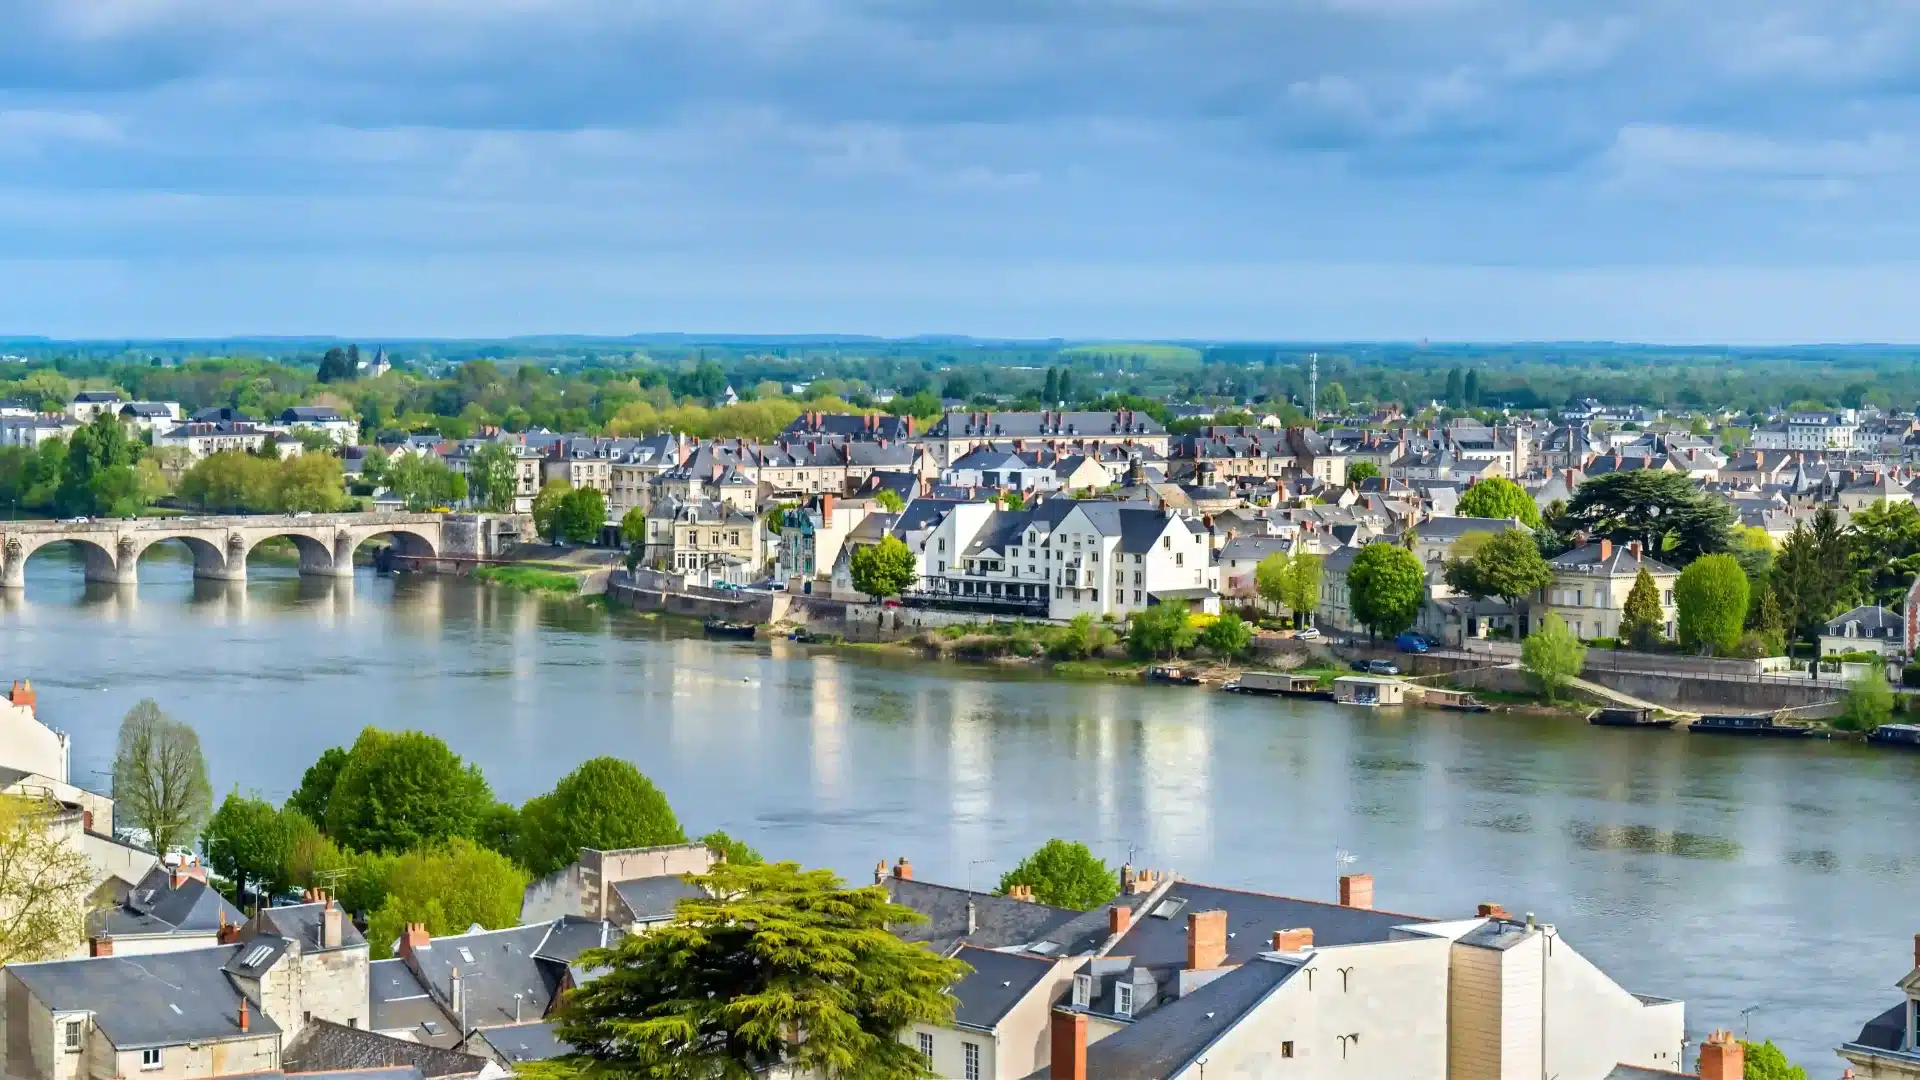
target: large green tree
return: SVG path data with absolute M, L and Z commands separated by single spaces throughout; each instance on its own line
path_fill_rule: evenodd
M 1729 551 L 1732 542 L 1733 512 L 1726 500 L 1704 493 L 1685 474 L 1634 469 L 1593 477 L 1580 485 L 1564 515 L 1568 525 L 1621 544 L 1637 540 L 1651 556 L 1683 566 L 1699 556 Z
M 1873 669 L 1849 681 L 1841 715 L 1836 720 L 1836 726 L 1849 731 L 1866 732 L 1889 720 L 1894 703 L 1894 695 L 1887 682 L 1884 671 L 1876 664 Z
M 1380 477 L 1380 468 L 1371 461 L 1361 461 L 1350 464 L 1347 469 L 1347 481 L 1349 486 L 1357 489 L 1366 480 Z
M 588 760 L 558 782 L 553 791 L 530 800 L 522 807 L 519 831 L 520 861 L 538 877 L 572 864 L 582 847 L 605 850 L 684 843 L 685 835 L 667 799 L 632 763 L 609 756 Z
M 1553 576 L 1530 531 L 1516 528 L 1500 531 L 1471 546 L 1471 555 L 1451 558 L 1444 564 L 1444 578 L 1448 585 L 1461 593 L 1477 598 L 1497 596 L 1516 606 L 1526 597 L 1550 585 Z
M 1782 544 L 1769 575 L 1769 582 L 1787 628 L 1797 640 L 1815 640 L 1824 622 L 1846 608 L 1858 596 L 1854 544 L 1831 507 L 1821 507 L 1814 515 L 1811 523 L 1799 522 Z
M 349 757 L 348 751 L 341 747 L 332 747 L 323 752 L 316 762 L 305 770 L 300 785 L 288 798 L 286 806 L 299 811 L 311 821 L 322 824 L 326 821 L 329 802 L 337 780 Z
M 418 453 L 403 453 L 395 456 L 386 469 L 386 480 L 393 494 L 404 502 L 408 510 L 417 512 L 442 507 L 451 507 L 465 500 L 470 492 L 466 474 L 456 472 L 436 457 Z
M 210 867 L 218 874 L 234 882 L 241 893 L 264 899 L 290 885 L 294 844 L 306 823 L 296 808 L 278 809 L 256 795 L 242 796 L 236 788 L 227 795 L 206 825 L 202 839 Z M 303 819 L 297 823 L 288 819 L 288 815 Z
M 1871 602 L 1896 609 L 1902 606 L 1907 591 L 1920 571 L 1920 509 L 1907 502 L 1890 503 L 1883 500 L 1853 513 L 1849 526 L 1853 536 L 1860 593 Z
M 580 487 L 567 492 L 561 501 L 559 509 L 559 530 L 566 539 L 575 543 L 589 543 L 597 539 L 606 522 L 606 501 L 604 493 L 593 487 Z
M 1256 591 L 1260 598 L 1275 607 L 1288 610 L 1297 626 L 1305 625 L 1305 620 L 1318 606 L 1322 572 L 1322 561 L 1320 556 L 1297 546 L 1290 553 L 1274 552 L 1262 558 L 1255 570 Z
M 1583 668 L 1586 648 L 1556 613 L 1548 612 L 1535 629 L 1522 643 L 1522 666 L 1536 679 L 1548 701 L 1556 701 L 1561 691 Z
M 348 753 L 329 798 L 325 826 L 328 834 L 347 848 L 378 852 L 402 851 L 452 838 L 474 836 L 483 813 L 493 802 L 490 789 L 476 766 L 469 766 L 439 738 L 417 731 L 389 733 L 370 727 L 363 730 Z
M 919 1080 L 934 1075 L 917 1047 L 900 1039 L 915 1024 L 950 1024 L 956 1003 L 949 990 L 968 970 L 965 964 L 901 939 L 892 929 L 925 921 L 918 911 L 891 903 L 879 885 L 849 890 L 828 870 L 805 871 L 792 863 L 740 866 L 725 862 L 695 881 L 708 897 L 681 901 L 673 921 L 581 958 L 604 973 L 567 996 L 558 1013 L 558 1037 L 575 1051 L 552 1066 L 561 1075 L 659 1080 L 743 1080 L 779 1069 L 827 1080 Z
M 1254 634 L 1252 628 L 1236 614 L 1230 612 L 1220 616 L 1200 633 L 1198 641 L 1201 646 L 1222 657 L 1231 658 L 1238 657 L 1245 653 L 1252 643 Z
M 563 522 L 562 507 L 564 499 L 572 490 L 571 484 L 565 480 L 556 478 L 546 482 L 534 498 L 530 509 L 537 535 L 548 538 L 557 544 L 563 536 Z
M 513 508 L 517 484 L 517 464 L 514 453 L 503 443 L 489 442 L 474 450 L 467 462 L 470 496 L 481 509 L 496 512 L 505 512 Z
M 408 923 L 424 923 L 431 935 L 459 934 L 476 924 L 491 930 L 518 925 L 528 876 L 526 871 L 502 854 L 484 848 L 465 838 L 456 837 L 400 855 L 385 875 L 386 897 L 368 922 L 367 936 L 373 959 L 386 958 Z
M 152 849 L 164 853 L 182 848 L 196 837 L 211 812 L 212 794 L 200 741 L 192 726 L 166 715 L 153 700 L 143 699 L 123 717 L 113 769 L 113 792 L 118 817 L 145 832 Z
M 870 596 L 883 598 L 899 595 L 918 581 L 918 571 L 915 556 L 907 544 L 895 536 L 885 536 L 879 543 L 858 548 L 850 557 L 849 568 L 855 589 Z
M 1459 498 L 1456 512 L 1463 517 L 1502 519 L 1516 518 L 1531 528 L 1541 525 L 1541 516 L 1535 500 L 1519 484 L 1503 477 L 1493 477 L 1473 483 Z
M 1692 562 L 1680 575 L 1675 588 L 1679 641 L 1684 649 L 1724 656 L 1734 653 L 1744 626 L 1750 595 L 1750 586 L 1746 575 L 1732 555 L 1706 555 Z
M 1347 574 L 1350 602 L 1354 616 L 1374 636 L 1395 636 L 1413 625 L 1426 598 L 1425 574 L 1417 558 L 1405 548 L 1386 542 L 1375 542 L 1364 547 L 1350 565 Z
M 1155 604 L 1133 613 L 1128 624 L 1128 645 L 1135 655 L 1144 658 L 1174 658 L 1195 643 L 1199 632 L 1192 626 L 1187 607 L 1178 602 Z
M 1647 568 L 1641 565 L 1627 597 L 1619 630 L 1619 637 L 1635 649 L 1647 649 L 1657 646 L 1665 635 L 1665 619 L 1658 586 Z
M 62 806 L 50 799 L 0 795 L 0 912 L 0 965 L 70 958 L 81 948 L 90 894 L 98 880 L 89 859 L 68 831 L 71 826 L 59 820 L 64 814 Z
M 1001 878 L 998 890 L 1004 896 L 1015 886 L 1030 886 L 1034 901 L 1054 906 L 1086 911 L 1110 902 L 1118 895 L 1119 885 L 1116 873 L 1090 851 L 1085 844 L 1056 838 L 1049 840 Z
M 143 508 L 138 500 L 139 486 L 134 477 L 134 465 L 138 457 L 139 445 L 133 442 L 116 414 L 107 411 L 76 431 L 69 438 L 65 465 L 56 500 L 61 513 L 80 515 L 108 514 L 122 516 L 136 514 Z
M 1742 1080 L 1808 1080 L 1808 1074 L 1804 1068 L 1791 1063 L 1784 1053 L 1769 1040 L 1761 1043 L 1742 1041 L 1745 1052 L 1743 1076 Z

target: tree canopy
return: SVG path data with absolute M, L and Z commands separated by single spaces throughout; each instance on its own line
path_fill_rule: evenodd
M 1444 565 L 1444 580 L 1457 592 L 1477 598 L 1496 596 L 1516 605 L 1524 598 L 1549 585 L 1553 577 L 1552 570 L 1542 556 L 1531 531 L 1515 528 L 1487 535 L 1484 540 L 1470 546 L 1470 555 L 1448 559 Z
M 1734 516 L 1727 501 L 1700 491 L 1686 474 L 1648 470 L 1631 470 L 1595 476 L 1580 485 L 1566 511 L 1563 530 L 1576 528 L 1619 544 L 1639 540 L 1651 556 L 1682 566 L 1703 555 L 1729 551 Z
M 1586 648 L 1556 613 L 1548 612 L 1533 631 L 1522 643 L 1522 665 L 1540 684 L 1548 701 L 1556 700 L 1560 692 L 1583 668 Z
M 1131 615 L 1128 626 L 1128 645 L 1135 655 L 1145 658 L 1173 658 L 1196 642 L 1198 633 L 1192 625 L 1186 605 L 1178 603 L 1161 603 L 1136 611 Z
M 203 840 L 209 864 L 215 873 L 234 882 L 240 893 L 266 898 L 292 884 L 291 871 L 295 844 L 315 829 L 312 823 L 290 803 L 282 810 L 255 795 L 242 796 L 237 789 L 229 793 L 207 823 Z
M 475 924 L 491 930 L 518 925 L 528 874 L 509 858 L 460 836 L 403 854 L 393 862 L 385 880 L 386 897 L 368 922 L 367 937 L 374 960 L 390 956 L 393 942 L 400 937 L 408 923 L 424 923 L 433 936 L 462 933 Z
M 870 596 L 884 598 L 898 595 L 916 583 L 919 577 L 915 556 L 909 547 L 899 538 L 889 535 L 876 544 L 860 547 L 849 559 L 851 577 L 855 589 Z
M 531 506 L 531 514 L 537 535 L 548 538 L 556 543 L 563 537 L 565 519 L 562 513 L 563 502 L 573 486 L 565 480 L 556 478 L 546 482 L 535 496 Z
M 1658 586 L 1648 569 L 1643 565 L 1639 569 L 1626 601 L 1618 636 L 1636 649 L 1648 649 L 1660 644 L 1665 632 L 1665 617 Z
M 481 509 L 496 512 L 504 512 L 512 509 L 517 492 L 517 470 L 514 454 L 505 444 L 489 441 L 472 452 L 468 459 L 469 495 Z
M 1683 648 L 1722 656 L 1733 655 L 1745 624 L 1750 594 L 1747 576 L 1732 555 L 1705 555 L 1686 567 L 1679 577 L 1674 591 L 1678 616 L 1678 637 Z
M 65 838 L 53 827 L 57 804 L 18 796 L 0 796 L 0 913 L 0 965 L 69 958 L 80 947 L 94 874 L 90 862 L 79 846 Z
M 1349 566 L 1347 577 L 1351 606 L 1355 618 L 1374 635 L 1394 636 L 1414 625 L 1426 596 L 1425 575 L 1417 558 L 1407 549 L 1385 542 L 1375 542 L 1364 547 Z
M 1533 498 L 1519 484 L 1503 477 L 1492 477 L 1474 483 L 1460 496 L 1457 505 L 1457 513 L 1463 517 L 1505 519 L 1516 518 L 1532 529 L 1542 524 L 1539 509 Z
M 165 714 L 152 699 L 142 699 L 126 715 L 120 728 L 117 752 L 113 768 L 113 792 L 118 816 L 146 833 L 151 847 L 162 854 L 182 848 L 196 837 L 211 811 L 212 794 L 199 738 L 192 727 Z
M 1814 514 L 1811 525 L 1801 520 L 1782 544 L 1769 575 L 1769 584 L 1787 629 L 1799 640 L 1815 640 L 1824 622 L 1844 609 L 1857 594 L 1853 545 L 1832 507 L 1822 507 Z
M 604 493 L 596 488 L 582 487 L 567 492 L 561 499 L 558 511 L 560 532 L 570 541 L 576 543 L 590 543 L 596 539 L 605 523 L 606 515 L 606 501 Z
M 551 792 L 529 800 L 521 809 L 519 860 L 536 876 L 543 876 L 574 862 L 581 848 L 614 849 L 684 843 L 686 838 L 668 800 L 632 763 L 609 756 L 588 760 L 559 781 Z
M 1791 1063 L 1784 1053 L 1769 1040 L 1762 1043 L 1742 1041 L 1745 1052 L 1743 1080 L 1808 1080 L 1808 1075 L 1804 1068 Z
M 1110 902 L 1119 894 L 1117 874 L 1082 843 L 1055 838 L 1048 841 L 1000 878 L 998 890 L 1004 896 L 1015 886 L 1031 887 L 1034 901 L 1052 906 L 1086 911 Z
M 467 765 L 440 738 L 416 731 L 389 733 L 370 727 L 362 730 L 342 764 L 328 802 L 325 825 L 327 834 L 349 849 L 377 852 L 403 851 L 455 837 L 475 835 L 483 811 L 493 802 L 489 787 L 477 767 Z
M 1229 612 L 1220 616 L 1202 630 L 1198 639 L 1200 645 L 1219 656 L 1229 658 L 1241 656 L 1251 646 L 1254 636 L 1253 628 L 1236 614 Z

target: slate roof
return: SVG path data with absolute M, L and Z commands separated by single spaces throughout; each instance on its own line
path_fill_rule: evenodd
M 1179 1073 L 1301 968 L 1299 963 L 1270 957 L 1250 961 L 1178 999 L 1161 1006 L 1150 1015 L 1087 1047 L 1087 1075 L 1105 1080 L 1164 1080 Z M 1046 1069 L 1031 1075 L 1044 1078 Z
M 445 994 L 455 968 L 461 973 L 467 1024 L 469 1028 L 528 1021 L 546 1016 L 564 971 L 559 965 L 542 965 L 534 956 L 549 932 L 549 923 L 539 923 L 520 927 L 433 938 L 428 946 L 414 951 L 412 957 L 422 981 L 441 994 Z
M 1312 928 L 1316 947 L 1387 941 L 1393 927 L 1430 921 L 1421 917 L 1175 881 L 1160 901 L 1142 911 L 1110 953 L 1115 956 L 1131 956 L 1139 966 L 1184 965 L 1187 958 L 1187 922 L 1189 914 L 1217 909 L 1227 911 L 1227 964 L 1243 964 L 1268 949 L 1274 931 L 1295 928 Z
M 395 958 L 371 962 L 369 969 L 370 1028 L 377 1031 L 407 1031 L 414 1040 L 430 1045 L 451 1046 L 459 1040 L 454 1024 L 433 1000 L 403 959 Z M 424 1025 L 431 1022 L 437 1030 L 429 1031 Z
M 1899 637 L 1904 629 L 1903 619 L 1900 613 L 1875 605 L 1863 605 L 1850 610 L 1826 622 L 1823 630 L 1826 636 L 1844 637 L 1848 622 L 1858 622 L 1862 639 Z
M 328 406 L 293 406 L 284 410 L 279 418 L 281 423 L 318 422 L 336 422 L 344 420 L 335 408 Z
M 555 1024 L 548 1022 L 499 1026 L 480 1032 L 480 1036 L 502 1061 L 511 1064 L 546 1060 L 571 1054 L 574 1047 L 558 1038 Z
M 324 905 L 317 903 L 270 907 L 261 911 L 254 924 L 263 931 L 301 943 L 303 953 L 313 953 L 322 951 L 320 943 Z M 350 948 L 364 946 L 368 943 L 358 928 L 342 911 L 341 926 L 341 944 L 336 948 Z
M 967 411 L 946 413 L 928 429 L 927 436 L 935 439 L 969 437 L 1016 438 L 1066 438 L 1124 435 L 1166 435 L 1165 428 L 1147 414 L 1138 412 L 1001 412 Z
M 130 416 L 171 419 L 172 410 L 165 404 L 156 402 L 132 402 L 125 405 L 119 410 L 122 416 Z
M 1120 542 L 1117 550 L 1123 553 L 1146 553 L 1173 522 L 1186 524 L 1185 520 L 1158 510 L 1145 507 L 1131 507 L 1109 502 L 1083 502 L 1079 504 L 1090 523 L 1104 536 L 1119 536 Z
M 1490 919 L 1455 940 L 1459 944 L 1483 948 L 1492 951 L 1504 951 L 1525 941 L 1532 935 L 1524 924 L 1500 919 Z
M 83 390 L 76 393 L 72 400 L 76 403 L 95 403 L 114 402 L 120 400 L 120 393 L 116 390 Z
M 427 1080 L 475 1075 L 487 1067 L 487 1059 L 453 1049 L 422 1044 L 317 1018 L 313 1019 L 283 1051 L 283 1067 L 287 1073 L 340 1072 L 408 1066 Z
M 625 935 L 623 931 L 601 920 L 569 915 L 552 924 L 548 934 L 535 951 L 536 958 L 572 965 L 585 951 L 616 945 Z M 676 882 L 683 884 L 678 878 L 671 878 Z
M 250 1031 L 243 1036 L 237 1023 L 242 996 L 224 971 L 236 951 L 249 947 L 231 945 L 153 954 L 11 965 L 8 970 L 50 1011 L 90 1011 L 99 1030 L 119 1050 L 276 1035 L 281 1031 L 270 1017 L 255 1009 L 250 1010 Z
M 1615 544 L 1609 557 L 1602 561 L 1600 544 L 1593 543 L 1566 552 L 1547 560 L 1550 568 L 1600 576 L 1635 576 L 1642 565 L 1652 574 L 1678 574 L 1677 570 L 1652 558 L 1634 556 L 1627 544 Z
M 1697 1078 L 1697 1074 L 1684 1074 L 1623 1064 L 1618 1064 L 1607 1074 L 1604 1080 L 1688 1080 L 1688 1078 Z
M 1905 1033 L 1907 1002 L 1903 1000 L 1868 1022 L 1852 1044 L 1872 1049 L 1898 1051 L 1902 1049 Z
M 972 946 L 962 946 L 954 956 L 974 969 L 949 990 L 957 1002 L 953 1020 L 958 1025 L 984 1031 L 992 1031 L 1005 1016 L 1051 974 L 1055 965 L 1054 960 L 1017 953 L 1008 953 Z
M 672 918 L 678 900 L 698 898 L 706 895 L 701 889 L 688 883 L 678 876 L 659 876 L 612 883 L 612 889 L 629 910 L 635 922 L 649 922 Z
M 961 941 L 984 948 L 993 949 L 1018 946 L 1047 938 L 1049 934 L 1078 919 L 1084 913 L 949 886 L 891 877 L 882 882 L 893 901 L 928 916 L 927 922 L 895 930 L 904 940 L 933 943 L 938 951 Z M 968 934 L 966 910 L 970 898 L 975 909 L 975 931 Z
M 245 916 L 206 882 L 187 877 L 177 889 L 166 866 L 156 866 L 137 883 L 120 906 L 89 913 L 87 920 L 88 936 L 134 936 L 182 933 L 214 933 L 219 930 L 223 913 L 227 923 L 237 927 L 246 921 Z

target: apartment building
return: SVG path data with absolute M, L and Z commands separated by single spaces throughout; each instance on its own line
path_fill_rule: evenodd
M 1214 485 L 1245 477 L 1276 479 L 1291 476 L 1309 476 L 1323 484 L 1338 485 L 1345 484 L 1348 459 L 1326 436 L 1304 428 L 1291 428 L 1279 433 L 1244 427 L 1210 427 L 1197 434 L 1175 438 L 1168 453 L 1168 478 L 1189 481 L 1201 485 Z
M 1163 458 L 1169 452 L 1169 437 L 1164 427 L 1149 416 L 1129 410 L 1106 412 L 1071 412 L 1048 410 L 1039 412 L 947 412 L 928 429 L 921 441 L 933 453 L 935 464 L 942 469 L 981 445 L 1018 440 L 1062 454 L 1081 453 L 1103 449 L 1139 447 Z
M 1848 1062 L 1856 1080 L 1920 1080 L 1920 935 L 1915 935 L 1913 961 L 1908 972 L 1892 985 L 1903 994 L 1899 1001 L 1865 1024 L 1856 1038 L 1837 1048 L 1837 1054 Z
M 758 578 L 770 555 L 764 527 L 755 513 L 719 499 L 684 501 L 671 497 L 653 506 L 646 515 L 647 533 L 642 560 L 655 567 L 698 576 L 700 584 L 746 584 Z
M 1638 541 L 1619 546 L 1604 538 L 1546 560 L 1554 575 L 1552 583 L 1542 592 L 1533 613 L 1535 622 L 1547 612 L 1556 613 L 1579 638 L 1619 637 L 1627 599 L 1641 568 L 1647 569 L 1660 595 L 1664 635 L 1674 637 L 1677 623 L 1674 590 L 1679 571 L 1644 554 Z

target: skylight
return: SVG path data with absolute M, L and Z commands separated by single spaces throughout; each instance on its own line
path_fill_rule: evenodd
M 468 963 L 475 963 L 475 958 L 469 948 L 463 946 L 458 948 L 459 953 L 463 962 Z
M 273 947 L 269 945 L 260 945 L 249 951 L 242 961 L 242 967 L 249 968 L 257 967 L 273 953 Z
M 1186 900 L 1179 898 L 1167 898 L 1156 905 L 1151 913 L 1153 917 L 1164 919 L 1170 919 L 1177 915 L 1185 906 Z

